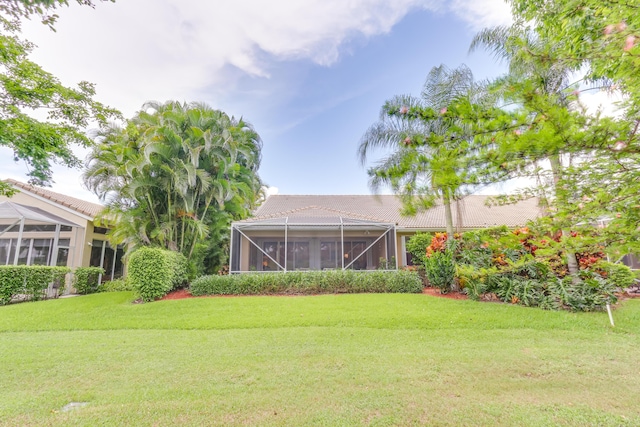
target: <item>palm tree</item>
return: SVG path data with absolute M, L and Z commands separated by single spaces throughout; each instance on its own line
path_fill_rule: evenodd
M 454 231 L 451 203 L 460 196 L 465 185 L 473 183 L 472 175 L 467 167 L 465 156 L 470 148 L 470 135 L 461 120 L 446 114 L 448 107 L 454 102 L 464 97 L 476 99 L 481 92 L 481 85 L 475 82 L 471 70 L 464 65 L 452 70 L 442 65 L 432 69 L 428 75 L 420 98 L 409 96 L 397 96 L 387 101 L 382 109 L 379 120 L 368 129 L 362 138 L 359 148 L 359 157 L 364 165 L 373 149 L 385 149 L 392 152 L 368 170 L 371 188 L 377 192 L 382 185 L 389 185 L 394 192 L 402 198 L 405 214 L 414 214 L 420 210 L 432 207 L 438 199 L 444 206 L 447 235 L 452 236 Z M 437 114 L 420 115 L 419 111 L 431 111 Z
M 211 227 L 219 227 L 221 223 L 216 211 L 225 211 L 227 202 L 234 200 L 232 213 L 226 222 L 246 216 L 257 199 L 262 184 L 256 172 L 259 166 L 261 143 L 258 135 L 248 123 L 230 117 L 203 104 L 169 103 L 146 103 L 125 129 L 114 127 L 100 138 L 100 142 L 89 157 L 85 179 L 86 185 L 108 203 L 105 214 L 119 220 L 110 234 L 114 239 L 132 246 L 153 244 L 179 251 L 190 259 L 211 233 Z

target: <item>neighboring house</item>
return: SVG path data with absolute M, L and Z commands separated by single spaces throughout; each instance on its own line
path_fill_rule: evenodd
M 123 248 L 112 248 L 106 240 L 107 228 L 94 226 L 94 219 L 104 206 L 13 180 L 8 179 L 4 181 L 18 191 L 12 197 L 0 196 L 0 265 L 55 265 L 75 268 L 81 266 L 100 266 L 106 271 L 101 281 L 110 280 L 122 276 L 123 272 L 122 258 L 124 254 Z
M 366 270 L 401 267 L 411 263 L 410 256 L 406 251 L 406 241 L 417 232 L 445 231 L 444 208 L 440 205 L 411 217 L 405 217 L 400 214 L 402 206 L 397 197 L 390 195 L 299 195 L 272 195 L 257 209 L 252 218 L 232 223 L 230 265 L 230 272 L 348 269 Z M 511 205 L 489 206 L 485 203 L 489 196 L 467 196 L 452 206 L 454 224 L 458 232 L 501 225 L 512 227 L 520 226 L 542 214 L 535 198 Z

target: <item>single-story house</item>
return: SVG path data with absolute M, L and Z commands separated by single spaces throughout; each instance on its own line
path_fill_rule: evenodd
M 93 224 L 97 214 L 103 209 L 102 205 L 90 202 L 10 179 L 3 181 L 9 184 L 18 192 L 10 197 L 0 195 L 0 265 L 44 265 L 76 267 L 96 266 L 104 268 L 105 273 L 100 280 L 104 281 L 120 277 L 123 273 L 123 247 L 112 248 L 106 238 L 107 229 Z
M 411 264 L 410 255 L 406 250 L 406 241 L 417 232 L 445 231 L 444 207 L 440 205 L 411 217 L 401 215 L 401 201 L 393 195 L 272 195 L 257 209 L 252 218 L 232 223 L 231 236 L 230 272 L 348 269 L 365 270 L 402 267 Z M 487 206 L 488 196 L 470 195 L 452 204 L 453 220 L 458 232 L 501 225 L 512 227 L 520 226 L 542 215 L 537 199 L 530 199 L 511 205 Z

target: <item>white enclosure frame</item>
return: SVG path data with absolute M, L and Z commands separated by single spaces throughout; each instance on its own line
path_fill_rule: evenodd
M 341 217 L 329 217 L 312 219 L 283 217 L 271 219 L 236 222 L 231 224 L 230 254 L 229 265 L 231 274 L 253 272 L 240 269 L 242 253 L 250 248 L 241 248 L 242 237 L 249 243 L 250 247 L 254 247 L 277 266 L 279 272 L 293 271 L 287 267 L 287 254 L 290 230 L 303 231 L 335 230 L 339 229 L 340 235 L 341 253 L 344 255 L 345 231 L 378 229 L 382 233 L 357 256 L 345 265 L 345 258 L 341 255 L 341 270 L 347 270 L 381 240 L 387 236 L 387 244 L 385 248 L 388 261 L 392 256 L 395 261 L 393 269 L 397 271 L 398 263 L 396 233 L 396 224 L 371 221 Z M 253 238 L 248 235 L 246 231 L 278 231 L 284 235 L 284 264 L 281 263 L 266 252 Z
M 77 224 L 38 208 L 7 201 L 0 203 L 0 223 L 3 220 L 14 221 L 2 224 L 7 227 L 0 231 L 0 237 L 10 231 L 14 226 L 18 225 L 17 245 L 12 265 L 18 265 L 20 246 L 23 239 L 24 229 L 25 225 L 55 225 L 55 230 L 53 239 L 52 252 L 49 262 L 49 266 L 55 266 L 57 262 L 61 229 L 61 225 L 71 227 L 74 232 L 74 245 L 70 249 L 69 257 L 72 257 L 78 242 L 78 229 L 81 227 Z M 32 241 L 29 251 L 31 253 Z

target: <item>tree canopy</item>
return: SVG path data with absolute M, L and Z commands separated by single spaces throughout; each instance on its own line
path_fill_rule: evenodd
M 470 136 L 469 129 L 458 117 L 447 114 L 447 108 L 457 99 L 464 97 L 476 100 L 480 91 L 480 85 L 474 81 L 471 70 L 463 65 L 453 70 L 441 65 L 432 69 L 426 78 L 421 97 L 397 96 L 387 101 L 381 111 L 379 120 L 370 127 L 363 136 L 359 148 L 359 155 L 363 165 L 374 149 L 381 148 L 390 150 L 390 154 L 368 170 L 371 187 L 376 190 L 383 185 L 388 185 L 401 196 L 406 214 L 413 214 L 418 210 L 432 207 L 436 201 L 442 202 L 446 211 L 445 218 L 448 232 L 453 233 L 451 204 L 459 195 L 465 185 L 475 183 L 474 169 L 468 162 Z
M 482 99 L 475 99 L 462 91 L 448 100 L 446 105 L 412 104 L 409 98 L 397 97 L 384 105 L 380 121 L 368 131 L 360 145 L 361 157 L 371 143 L 393 147 L 393 154 L 369 171 L 374 184 L 389 184 L 396 194 L 415 196 L 423 186 L 416 184 L 426 171 L 424 158 L 437 159 L 438 187 L 452 189 L 471 184 L 494 183 L 517 177 L 532 178 L 534 183 L 519 194 L 496 199 L 500 203 L 536 196 L 546 203 L 547 217 L 540 223 L 558 244 L 549 251 L 562 251 L 573 275 L 577 272 L 579 254 L 605 249 L 615 257 L 640 249 L 640 144 L 638 136 L 640 120 L 640 24 L 637 6 L 631 2 L 580 0 L 562 2 L 511 0 L 515 25 L 482 30 L 476 37 L 470 49 L 485 48 L 499 60 L 508 62 L 509 72 L 490 83 Z M 622 114 L 613 118 L 587 111 L 582 94 L 592 90 L 606 90 L 623 94 Z M 443 120 L 450 125 L 445 133 L 423 125 Z M 452 74 L 440 87 L 466 87 Z M 418 139 L 412 136 L 408 123 L 421 125 Z M 441 147 L 455 160 L 445 163 L 446 155 L 436 153 L 435 147 Z M 610 225 L 594 232 L 597 222 Z
M 81 161 L 73 154 L 72 145 L 89 146 L 92 142 L 85 132 L 89 126 L 105 127 L 110 120 L 120 117 L 119 112 L 94 100 L 95 86 L 85 80 L 74 87 L 64 86 L 59 79 L 28 58 L 35 45 L 20 38 L 20 27 L 19 18 L 39 14 L 44 23 L 52 27 L 57 15 L 47 13 L 59 6 L 68 4 L 63 0 L 46 0 L 24 1 L 14 0 L 3 2 L 0 6 L 0 90 L 0 145 L 13 150 L 14 161 L 24 161 L 28 169 L 29 182 L 38 185 L 49 185 L 52 180 L 51 165 L 57 163 L 72 167 L 80 167 Z M 35 119 L 34 112 L 46 112 L 46 120 Z M 79 0 L 79 4 L 92 5 L 91 1 Z M 8 189 L 0 183 L 0 193 Z
M 260 162 L 261 139 L 249 124 L 242 119 L 237 120 L 220 111 L 198 103 L 168 102 L 164 104 L 148 103 L 123 127 L 113 125 L 101 133 L 88 159 L 84 178 L 86 186 L 106 202 L 106 208 L 102 215 L 102 220 L 112 225 L 109 237 L 114 244 L 125 244 L 131 249 L 143 245 L 158 246 L 181 252 L 198 268 L 203 268 L 203 259 L 208 258 L 209 269 L 221 264 L 230 220 L 246 218 L 260 195 L 262 185 L 257 173 Z

